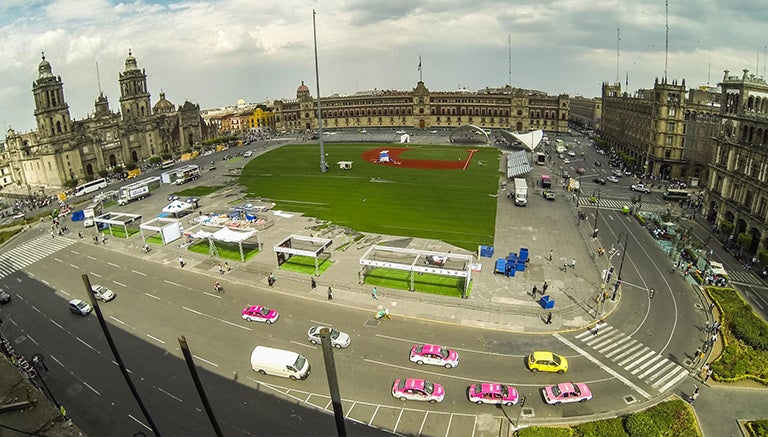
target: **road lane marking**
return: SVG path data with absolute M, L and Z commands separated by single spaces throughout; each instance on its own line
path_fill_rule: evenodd
M 122 287 L 127 288 L 127 285 L 116 281 L 113 281 L 113 283 L 117 285 Z
M 59 324 L 55 321 L 53 319 L 49 319 L 52 323 L 58 327 L 66 332 L 68 332 L 63 326 Z
M 100 261 L 100 260 L 92 256 L 88 255 L 87 258 L 95 261 Z
M 162 344 L 165 344 L 165 341 L 164 341 L 149 334 L 144 334 L 148 337 Z
M 117 268 L 120 268 L 120 266 L 116 264 L 109 262 L 107 262 L 107 265 Z
M 641 357 L 638 358 L 633 362 L 624 367 L 626 369 L 625 370 L 629 371 L 634 367 L 639 364 L 640 364 L 649 358 L 654 355 L 656 355 L 655 351 L 651 350 L 651 351 Z
M 139 275 L 146 276 L 147 276 L 147 274 L 139 271 L 133 270 L 131 270 L 131 272 Z
M 164 281 L 165 283 L 179 287 L 183 287 L 182 285 L 171 281 L 165 280 Z
M 219 367 L 218 364 L 216 364 L 210 361 L 204 359 L 198 356 L 193 354 L 192 356 L 197 359 L 206 363 L 212 365 L 216 367 Z
M 296 341 L 291 340 L 290 342 L 294 344 L 312 349 L 317 349 L 317 346 L 318 346 L 322 347 L 319 345 L 316 346 L 316 345 L 308 344 Z
M 40 281 L 46 285 L 51 286 L 51 285 L 48 281 L 44 279 L 40 279 Z
M 42 313 L 37 307 L 33 305 L 32 307 L 33 309 L 34 310 L 39 313 L 42 314 Z
M 36 346 L 39 346 L 39 343 L 32 337 L 28 335 L 27 334 L 27 339 L 28 339 L 33 342 Z
M 74 250 L 70 250 L 71 253 L 78 255 L 80 255 L 80 252 Z
M 153 298 L 157 300 L 161 300 L 160 298 L 149 293 L 147 293 L 145 292 L 144 294 L 149 297 Z
M 687 375 L 687 371 L 686 371 L 679 373 L 679 375 L 671 380 L 665 385 L 659 388 L 658 388 L 661 392 L 665 392 L 688 376 Z
M 96 277 L 101 278 L 102 276 L 98 274 L 93 272 L 89 272 L 89 274 Z
M 175 396 L 170 393 L 159 387 L 157 387 L 158 390 L 163 393 L 175 400 L 176 400 L 181 403 L 182 401 L 183 400 Z
M 59 290 L 59 292 L 68 296 L 70 296 L 70 293 L 69 293 L 64 290 Z
M 111 319 L 121 324 L 126 325 L 126 323 L 117 318 L 113 316 L 110 316 L 110 320 Z
M 77 340 L 87 347 L 91 349 L 97 353 L 101 354 L 101 352 L 94 348 L 86 342 L 78 337 L 76 337 Z
M 214 320 L 245 330 L 252 331 L 254 330 L 250 328 L 242 326 L 238 324 L 222 319 L 218 318 L 184 306 L 182 306 L 183 309 L 196 314 L 213 319 Z
M 62 263 L 64 262 L 60 259 L 55 257 L 53 259 L 58 262 Z
M 130 418 L 141 425 L 147 429 L 147 430 L 152 431 L 152 428 L 151 428 L 136 418 L 130 414 L 128 414 L 129 419 Z
M 81 380 L 82 383 L 95 393 L 100 396 L 101 396 L 101 393 L 99 392 L 91 386 L 86 382 Z
M 79 269 L 79 266 L 77 266 L 73 264 L 70 263 L 69 266 L 75 269 Z
M 221 299 L 224 297 L 216 294 L 212 294 L 208 292 L 203 292 L 203 294 L 208 295 L 208 296 L 217 298 Z
M 635 384 L 612 369 L 605 365 L 600 361 L 559 334 L 555 333 L 553 336 L 595 364 L 600 368 L 612 375 L 617 379 L 636 391 L 647 399 L 651 399 L 651 395 L 650 395 Z
M 444 346 L 457 351 L 460 351 L 488 355 L 503 357 L 507 357 L 518 358 L 526 357 L 529 355 L 527 354 L 518 355 L 514 354 L 507 354 L 470 349 L 451 347 L 453 346 Z M 421 344 L 425 343 L 424 341 L 412 340 L 403 338 L 395 337 L 388 336 L 380 334 L 376 334 L 377 337 L 408 343 L 417 344 Z

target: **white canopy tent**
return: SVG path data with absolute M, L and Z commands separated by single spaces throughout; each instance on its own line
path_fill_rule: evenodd
M 158 217 L 140 225 L 140 229 L 142 236 L 142 240 L 146 241 L 148 237 L 154 234 L 145 235 L 144 231 L 155 233 L 159 233 L 162 239 L 163 245 L 166 245 L 181 238 L 182 234 L 181 225 L 177 219 L 166 218 Z
M 306 256 L 314 259 L 315 263 L 315 276 L 319 275 L 319 266 L 318 259 L 332 244 L 332 240 L 324 238 L 300 236 L 301 235 L 291 235 L 273 247 L 277 257 L 278 266 L 282 264 L 294 255 Z M 326 252 L 329 256 L 331 254 Z
M 162 212 L 172 214 L 178 218 L 182 213 L 186 213 L 193 209 L 194 209 L 194 205 L 190 203 L 183 202 L 175 200 L 162 209 Z
M 94 222 L 98 230 L 108 229 L 111 236 L 115 236 L 113 232 L 113 226 L 117 226 L 123 228 L 124 237 L 126 238 L 130 237 L 129 227 L 135 226 L 135 224 L 141 224 L 141 220 L 142 216 L 137 214 L 124 213 L 120 212 L 107 212 L 94 218 Z
M 518 142 L 527 150 L 534 151 L 541 143 L 544 136 L 543 130 L 538 130 L 525 133 L 520 133 L 505 131 L 501 130 L 501 135 L 511 144 Z
M 237 243 L 239 250 L 241 262 L 245 262 L 245 258 L 243 250 L 243 242 L 251 238 L 256 234 L 258 247 L 260 247 L 260 243 L 258 239 L 258 232 L 255 230 L 235 230 L 224 227 L 213 233 L 202 230 L 198 231 L 191 236 L 194 238 L 207 238 L 209 242 L 209 255 L 211 256 L 218 257 L 218 250 L 215 244 L 215 240 L 226 243 Z

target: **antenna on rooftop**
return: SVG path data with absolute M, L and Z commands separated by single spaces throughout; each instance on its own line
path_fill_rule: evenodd
M 621 39 L 620 36 L 620 29 L 621 28 L 617 27 L 617 37 L 616 66 L 616 83 L 620 83 L 619 72 L 619 68 L 620 48 L 620 43 L 619 43 Z
M 669 10 L 668 0 L 665 0 L 665 25 L 666 29 L 665 40 L 665 59 L 664 76 L 664 80 L 665 84 L 667 80 L 668 62 L 669 40 L 669 22 L 668 17 L 669 19 L 668 8 Z
M 509 83 L 508 81 L 510 88 L 512 85 L 512 73 L 511 52 L 511 35 L 508 35 L 508 69 Z
M 100 83 L 100 76 L 99 72 L 98 61 L 97 60 L 96 64 L 97 84 L 99 93 L 101 96 L 102 91 Z

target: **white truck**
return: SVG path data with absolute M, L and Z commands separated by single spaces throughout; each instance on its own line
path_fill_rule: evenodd
M 102 214 L 102 206 L 101 202 L 95 202 L 83 209 L 83 213 L 84 217 L 83 222 L 84 227 L 88 227 L 96 225 L 94 221 L 95 217 Z
M 148 186 L 143 186 L 134 188 L 121 190 L 121 194 L 117 201 L 118 204 L 122 206 L 127 204 L 132 201 L 142 199 L 150 194 L 149 191 L 150 191 Z
M 270 374 L 276 376 L 286 377 L 294 380 L 307 378 L 311 371 L 310 365 L 308 361 L 304 356 L 294 352 L 262 346 L 256 346 L 252 352 L 251 357 L 251 369 L 264 375 Z
M 525 179 L 521 178 L 514 178 L 514 199 L 515 205 L 522 206 L 527 206 L 528 190 L 527 183 Z
M 186 183 L 199 178 L 200 176 L 200 171 L 198 165 L 188 165 L 177 169 L 176 178 L 173 184 L 180 185 Z

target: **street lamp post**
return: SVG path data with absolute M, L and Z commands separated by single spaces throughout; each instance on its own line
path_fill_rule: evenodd
M 60 404 L 58 402 L 49 388 L 46 383 L 41 370 L 46 371 L 47 373 L 48 369 L 44 362 L 44 358 L 42 354 L 36 353 L 31 358 L 32 363 L 36 370 L 40 380 L 43 386 L 49 397 L 58 409 L 64 419 L 67 420 L 68 418 L 65 411 L 64 407 Z
M 617 280 L 617 284 L 614 289 L 612 297 L 612 300 L 615 301 L 617 292 L 619 287 L 623 281 L 622 274 L 624 261 L 627 249 L 628 239 L 628 233 L 623 232 L 619 234 L 617 244 L 620 244 L 622 236 L 624 236 L 624 244 L 618 274 Z
M 597 238 L 598 228 L 599 207 L 600 197 L 600 193 L 601 195 L 600 189 L 597 189 L 593 190 L 593 197 L 596 190 L 597 193 L 595 217 L 594 228 L 592 238 Z

